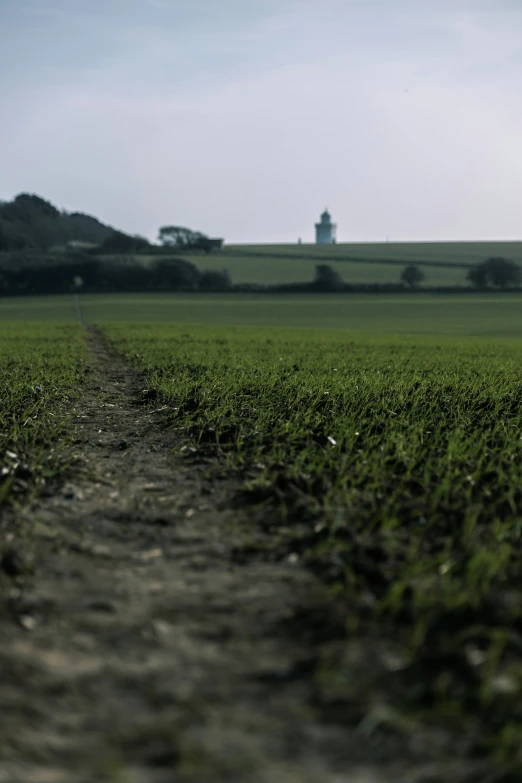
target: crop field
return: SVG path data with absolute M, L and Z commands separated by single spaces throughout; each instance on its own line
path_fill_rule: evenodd
M 312 331 L 337 330 L 385 335 L 418 334 L 458 337 L 481 337 L 493 340 L 508 338 L 522 338 L 522 295 L 503 293 L 482 295 L 444 295 L 414 294 L 377 296 L 373 295 L 252 295 L 171 294 L 129 295 L 81 295 L 81 307 L 85 323 L 104 323 L 108 322 L 202 324 L 226 326 L 299 328 Z M 0 323 L 57 321 L 72 324 L 77 320 L 75 304 L 71 296 L 7 298 L 0 300 Z
M 453 336 L 522 337 L 522 296 L 518 294 L 453 296 L 405 295 L 383 297 L 366 295 L 243 295 L 232 294 L 228 295 L 173 295 L 85 297 L 82 307 L 86 322 L 99 323 L 110 321 L 153 321 L 171 323 L 248 326 L 259 327 L 270 326 L 300 328 L 314 330 L 337 329 L 380 334 L 420 333 Z
M 422 297 L 84 297 L 82 303 L 84 325 L 76 323 L 72 298 L 39 299 L 30 323 L 31 299 L 0 302 L 1 452 L 0 627 L 2 634 L 0 700 L 10 708 L 0 720 L 0 778 L 36 780 L 44 767 L 49 780 L 68 780 L 71 768 L 85 770 L 84 780 L 125 781 L 139 768 L 142 779 L 182 781 L 335 781 L 339 771 L 380 768 L 387 780 L 515 783 L 522 778 L 522 374 L 522 312 L 520 296 Z M 23 776 L 11 763 L 23 759 Z
M 351 721 L 381 724 L 399 733 L 419 724 L 453 728 L 454 741 L 522 770 L 522 664 L 522 554 L 520 549 L 522 488 L 522 380 L 520 374 L 520 343 L 485 346 L 476 341 L 442 342 L 410 338 L 402 341 L 268 330 L 245 332 L 239 330 L 125 325 L 106 327 L 106 334 L 144 376 L 148 397 L 168 405 L 170 425 L 178 433 L 191 460 L 216 465 L 243 480 L 242 503 L 262 510 L 276 555 L 303 562 L 323 578 L 345 608 L 346 656 L 318 673 L 318 697 L 325 709 L 350 705 Z

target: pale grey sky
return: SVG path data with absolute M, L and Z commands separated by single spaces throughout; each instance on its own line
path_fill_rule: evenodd
M 313 224 L 326 204 L 339 226 L 338 241 L 522 238 L 522 0 L 47 0 L 0 0 L 0 198 L 10 198 L 22 191 L 36 192 L 64 208 L 89 212 L 122 229 L 154 238 L 159 225 L 174 222 L 237 242 L 313 240 Z

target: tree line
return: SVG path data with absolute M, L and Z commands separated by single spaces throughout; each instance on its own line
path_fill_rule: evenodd
M 466 279 L 474 288 L 484 290 L 493 288 L 500 289 L 520 286 L 522 282 L 522 267 L 511 260 L 500 257 L 491 257 L 486 260 L 470 267 L 466 275 Z M 316 265 L 315 283 L 320 289 L 332 291 L 345 289 L 347 285 L 339 273 L 329 265 Z M 418 289 L 426 279 L 426 273 L 416 264 L 408 264 L 403 269 L 400 276 L 400 283 L 410 289 Z
M 0 202 L 0 252 L 10 252 L 33 251 L 48 252 L 59 247 L 67 249 L 75 245 L 81 246 L 94 254 L 122 254 L 152 252 L 162 249 L 172 252 L 178 252 L 182 250 L 198 250 L 208 253 L 221 247 L 223 240 L 210 238 L 201 232 L 175 225 L 164 226 L 159 229 L 158 235 L 159 247 L 150 243 L 147 238 L 137 235 L 131 235 L 104 224 L 96 218 L 79 212 L 70 213 L 58 210 L 52 203 L 35 194 L 23 193 L 15 197 L 12 201 Z
M 316 265 L 314 280 L 284 284 L 233 284 L 227 270 L 200 270 L 190 261 L 179 256 L 154 258 L 147 264 L 123 257 L 110 259 L 94 257 L 83 253 L 76 252 L 68 254 L 39 254 L 36 262 L 32 256 L 24 256 L 24 264 L 0 267 L 0 296 L 18 295 L 61 294 L 77 289 L 87 293 L 142 292 L 202 292 L 315 293 L 400 293 L 406 290 L 418 291 L 421 278 L 412 274 L 413 265 L 406 265 L 397 283 L 346 283 L 337 270 L 326 264 Z M 489 260 L 469 269 L 468 277 L 473 277 L 475 290 L 507 289 L 521 282 L 520 268 L 513 264 Z M 428 289 L 444 293 L 471 291 L 472 287 L 441 286 Z
M 29 264 L 21 268 L 0 268 L 0 295 L 60 294 L 78 290 L 90 293 L 129 292 L 194 292 L 198 291 L 213 292 L 223 292 L 231 289 L 231 281 L 227 270 L 200 270 L 188 260 L 181 258 L 160 258 L 147 265 L 125 260 L 107 261 L 79 254 L 64 257 L 53 256 L 40 258 L 38 264 Z
M 46 251 L 54 245 L 65 244 L 76 241 L 97 245 L 105 241 L 115 231 L 110 227 L 105 225 L 92 216 L 77 212 L 68 213 L 59 210 L 51 203 L 34 194 L 21 193 L 13 201 L 0 202 L 0 251 Z

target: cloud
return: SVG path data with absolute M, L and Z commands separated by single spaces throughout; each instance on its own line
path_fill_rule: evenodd
M 88 15 L 69 20 L 68 36 L 49 27 L 44 42 L 38 28 L 32 46 L 22 37 L 11 48 L 19 68 L 16 87 L 5 93 L 3 104 L 12 120 L 0 129 L 0 142 L 6 155 L 2 175 L 5 197 L 24 189 L 40 192 L 61 205 L 96 213 L 115 225 L 152 236 L 161 222 L 178 222 L 238 241 L 294 240 L 299 235 L 310 238 L 316 214 L 327 202 L 340 226 L 340 239 L 497 237 L 517 235 L 522 163 L 517 162 L 522 111 L 518 99 L 520 28 L 518 7 L 496 0 L 497 4 L 457 1 L 418 5 L 399 1 L 393 4 L 331 0 L 308 2 L 178 0 L 174 2 L 113 0 L 102 7 L 93 0 Z M 159 15 L 147 7 L 156 2 L 162 7 Z

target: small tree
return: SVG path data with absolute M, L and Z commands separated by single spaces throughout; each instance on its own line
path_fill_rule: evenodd
M 407 265 L 403 270 L 400 278 L 401 282 L 407 285 L 411 288 L 415 288 L 420 285 L 420 283 L 424 281 L 425 277 L 424 273 L 418 266 L 414 265 Z
M 500 257 L 490 257 L 486 262 L 487 276 L 493 286 L 502 288 L 519 284 L 521 279 L 521 269 L 517 264 L 510 260 Z
M 483 263 L 470 268 L 467 273 L 466 278 L 474 287 L 479 288 L 483 288 L 487 287 L 488 283 L 488 279 L 487 270 L 485 264 Z
M 326 291 L 336 291 L 344 289 L 344 282 L 340 274 L 329 265 L 322 264 L 315 267 L 315 278 L 314 283 L 316 288 Z
M 467 278 L 474 286 L 479 287 L 491 286 L 501 288 L 506 288 L 512 285 L 520 285 L 522 278 L 522 268 L 513 261 L 500 257 L 490 257 L 485 261 L 473 267 L 468 271 Z
M 202 234 L 187 228 L 176 226 L 164 226 L 159 229 L 158 236 L 159 242 L 166 247 L 189 248 L 201 247 L 205 249 L 202 245 L 207 238 Z
M 211 253 L 215 250 L 221 250 L 223 245 L 223 238 L 210 238 L 200 233 L 198 240 L 197 238 L 195 242 L 194 247 L 202 250 L 207 254 Z

